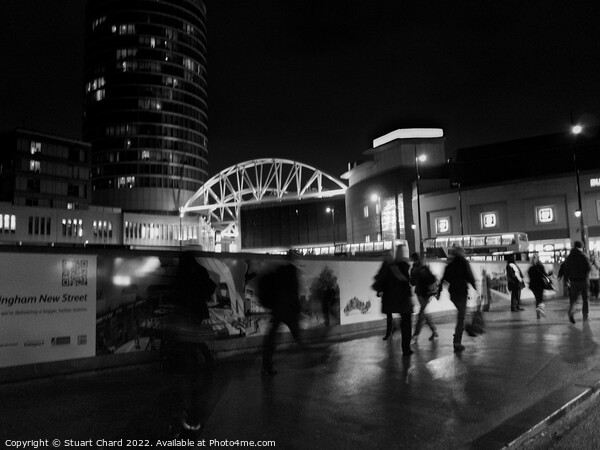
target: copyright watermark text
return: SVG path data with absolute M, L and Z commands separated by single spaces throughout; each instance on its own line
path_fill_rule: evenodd
M 17 440 L 7 439 L 3 442 L 6 448 L 25 449 L 50 448 L 113 448 L 136 447 L 155 447 L 212 448 L 251 447 L 276 447 L 275 441 L 229 440 L 203 439 L 199 440 L 183 439 L 156 440 L 140 439 L 127 439 L 111 440 L 101 439 L 91 440 L 53 439 Z

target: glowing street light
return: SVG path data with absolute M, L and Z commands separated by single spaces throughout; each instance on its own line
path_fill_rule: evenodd
M 421 217 L 420 194 L 420 188 L 419 184 L 420 180 L 419 169 L 419 162 L 424 163 L 427 159 L 427 155 L 423 154 L 417 156 L 416 151 L 416 146 L 414 147 L 415 163 L 416 186 L 417 200 L 417 212 L 418 216 L 417 218 L 419 233 L 418 238 L 419 248 L 420 254 L 423 254 L 422 231 Z
M 335 238 L 335 209 L 333 208 L 327 207 L 325 212 L 332 215 L 332 229 L 333 239 L 334 253 L 335 251 L 335 247 L 336 243 Z
M 581 194 L 580 181 L 579 169 L 577 164 L 576 151 L 576 138 L 583 130 L 582 125 L 577 124 L 572 126 L 571 130 L 572 134 L 572 153 L 576 178 L 576 182 L 578 202 L 578 209 L 575 213 L 575 215 L 579 220 L 580 224 L 581 242 L 583 243 L 583 247 L 587 249 L 584 223 L 584 219 Z M 571 119 L 572 122 L 572 116 Z

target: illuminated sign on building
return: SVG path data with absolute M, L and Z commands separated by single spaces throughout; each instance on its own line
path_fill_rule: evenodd
M 539 208 L 538 211 L 538 221 L 541 223 L 545 223 L 552 222 L 554 217 L 552 208 Z
M 450 222 L 449 218 L 445 217 L 443 218 L 437 218 L 435 222 L 436 226 L 436 233 L 438 234 L 442 234 L 449 233 L 450 231 Z
M 590 187 L 600 187 L 600 178 L 591 178 L 590 181 Z
M 482 227 L 485 228 L 495 228 L 497 225 L 497 214 L 494 212 L 489 212 L 487 213 L 482 213 L 481 217 Z

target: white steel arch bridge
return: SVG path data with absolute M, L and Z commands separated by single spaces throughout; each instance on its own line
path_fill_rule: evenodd
M 273 159 L 256 159 L 240 163 L 223 170 L 209 179 L 180 209 L 181 216 L 192 211 L 205 215 L 215 230 L 220 231 L 222 237 L 239 238 L 239 220 L 241 207 L 247 205 L 276 203 L 284 201 L 299 201 L 308 199 L 344 196 L 347 187 L 344 182 L 315 168 L 297 161 L 271 158 Z

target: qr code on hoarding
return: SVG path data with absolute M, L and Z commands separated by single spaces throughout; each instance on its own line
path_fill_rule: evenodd
M 88 261 L 84 259 L 64 259 L 62 262 L 62 286 L 87 286 L 88 274 Z

